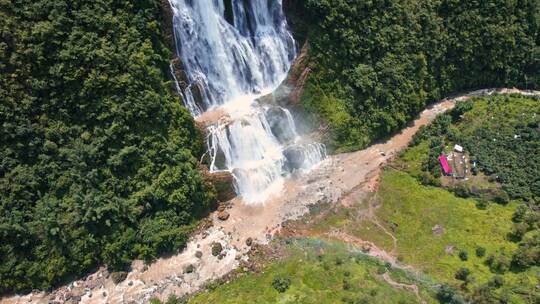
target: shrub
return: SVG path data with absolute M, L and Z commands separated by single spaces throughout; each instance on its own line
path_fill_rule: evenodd
M 520 204 L 516 209 L 516 210 L 513 215 L 512 220 L 517 223 L 522 222 L 524 219 L 529 210 L 529 207 L 524 204 Z
M 485 210 L 489 205 L 489 198 L 488 198 L 484 195 L 480 195 L 480 196 L 476 201 L 476 207 L 481 210 Z
M 208 291 L 213 291 L 217 289 L 220 286 L 224 284 L 224 280 L 221 278 L 213 280 L 212 280 L 208 282 L 204 285 L 204 289 L 205 289 Z
M 484 257 L 486 252 L 486 249 L 483 247 L 477 247 L 476 250 L 476 256 L 479 257 Z
M 467 268 L 463 267 L 458 270 L 455 275 L 455 278 L 459 280 L 466 281 L 468 278 L 470 274 L 470 270 Z
M 277 291 L 281 293 L 285 292 L 290 286 L 291 282 L 289 278 L 285 277 L 278 276 L 273 279 L 272 284 L 273 288 Z
M 121 283 L 123 281 L 127 278 L 127 272 L 112 272 L 111 274 L 111 278 L 114 283 L 117 284 Z
M 459 253 L 459 258 L 463 261 L 467 261 L 468 259 L 468 252 L 465 250 L 461 250 Z
M 342 284 L 343 290 L 351 290 L 352 288 L 352 287 L 351 283 L 347 280 L 343 280 L 343 286 Z
M 440 187 L 441 185 L 440 179 L 427 172 L 425 172 L 421 171 L 418 177 L 421 184 L 425 186 L 429 186 Z
M 499 288 L 504 285 L 504 279 L 503 277 L 499 275 L 495 275 L 490 281 L 488 284 L 491 286 L 496 287 L 494 288 Z
M 500 189 L 498 189 L 494 191 L 493 196 L 493 201 L 499 204 L 506 205 L 510 200 L 510 198 L 506 192 Z
M 178 297 L 178 296 L 174 294 L 170 294 L 167 299 L 166 304 L 187 304 L 188 302 L 186 297 Z
M 152 298 L 151 298 L 149 302 L 151 303 L 149 304 L 162 304 L 162 301 L 159 299 L 155 297 L 154 297 Z
M 529 239 L 521 244 L 514 254 L 512 258 L 512 263 L 516 266 L 522 268 L 527 268 L 531 266 L 540 264 L 540 240 L 537 235 L 537 238 L 533 238 Z
M 486 263 L 490 268 L 491 271 L 497 273 L 504 273 L 509 270 L 511 263 L 510 259 L 503 254 L 500 254 L 496 256 L 495 255 L 491 255 L 487 258 Z
M 522 240 L 524 235 L 526 234 L 529 228 L 527 224 L 522 222 L 518 223 L 513 224 L 511 232 L 508 233 L 508 237 L 511 241 L 518 242 Z
M 456 185 L 453 190 L 456 196 L 462 198 L 468 198 L 471 196 L 471 192 L 467 185 L 464 183 L 460 183 Z
M 446 304 L 464 304 L 466 303 L 464 299 L 458 294 L 456 292 L 453 288 L 446 284 L 442 284 L 438 289 L 436 295 L 437 300 L 441 303 Z

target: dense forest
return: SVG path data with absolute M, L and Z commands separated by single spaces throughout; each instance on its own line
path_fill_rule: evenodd
M 213 187 L 206 182 L 198 172 L 196 158 L 203 150 L 202 140 L 189 114 L 174 95 L 168 82 L 168 62 L 172 54 L 162 37 L 159 2 L 154 0 L 127 1 L 107 0 L 85 1 L 46 0 L 30 1 L 0 1 L 0 293 L 52 287 L 73 275 L 80 275 L 103 263 L 113 270 L 124 269 L 132 258 L 151 260 L 161 253 L 179 249 L 184 243 L 197 218 L 205 213 L 215 198 Z
M 296 31 L 302 33 L 307 30 L 307 38 L 311 45 L 312 71 L 307 82 L 303 98 L 303 106 L 330 127 L 329 142 L 331 148 L 343 151 L 358 149 L 375 140 L 397 131 L 415 116 L 428 102 L 440 99 L 451 93 L 475 88 L 513 86 L 530 89 L 540 87 L 540 0 L 433 0 L 427 1 L 409 0 L 405 1 L 389 0 L 362 1 L 348 0 L 308 0 L 304 2 L 305 23 L 301 24 L 302 18 L 293 19 Z

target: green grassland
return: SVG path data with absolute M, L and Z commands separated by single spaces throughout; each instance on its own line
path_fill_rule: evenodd
M 382 263 L 365 255 L 359 251 L 348 248 L 342 244 L 308 239 L 298 239 L 287 245 L 287 251 L 291 253 L 285 260 L 271 264 L 259 273 L 252 273 L 244 275 L 230 283 L 221 286 L 209 293 L 202 293 L 191 299 L 189 303 L 343 303 L 418 303 L 416 295 L 410 291 L 393 287 L 382 279 L 381 274 L 386 268 Z M 407 271 L 396 269 L 389 269 L 389 274 L 394 281 L 406 284 L 416 284 L 420 289 L 420 296 L 429 303 L 436 303 L 433 297 L 433 284 L 428 281 L 419 282 L 415 275 Z M 290 287 L 282 294 L 273 288 L 272 281 L 277 277 L 290 278 Z
M 512 203 L 506 206 L 491 204 L 484 210 L 478 209 L 474 200 L 457 198 L 451 193 L 443 189 L 421 185 L 416 179 L 405 173 L 388 169 L 384 174 L 380 190 L 380 194 L 384 203 L 377 212 L 377 216 L 383 224 L 393 223 L 395 236 L 398 240 L 397 253 L 403 263 L 413 265 L 437 279 L 457 285 L 461 283 L 453 277 L 460 268 L 466 267 L 471 270 L 473 280 L 468 288 L 472 289 L 488 282 L 495 275 L 485 263 L 489 255 L 503 252 L 512 253 L 518 246 L 506 238 L 511 228 L 511 218 L 517 203 Z M 535 267 L 525 272 L 508 271 L 502 275 L 506 283 L 502 292 L 531 291 L 538 283 L 539 268 Z M 383 234 L 380 230 L 371 229 L 362 233 L 363 238 L 377 242 Z M 440 235 L 433 234 L 432 229 L 436 224 L 444 228 L 444 233 Z M 458 256 L 458 252 L 463 250 L 468 252 L 468 261 L 462 261 Z M 486 248 L 485 257 L 477 257 L 475 252 L 478 247 Z M 447 246 L 454 246 L 454 254 L 448 254 L 445 250 Z M 522 302 L 521 297 L 512 297 L 514 303 Z M 388 240 L 380 245 L 388 248 Z

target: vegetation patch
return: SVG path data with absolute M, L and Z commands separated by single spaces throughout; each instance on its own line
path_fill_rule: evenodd
M 124 270 L 134 257 L 150 261 L 161 253 L 177 250 L 183 246 L 197 219 L 205 214 L 214 202 L 215 194 L 197 170 L 197 158 L 203 151 L 202 139 L 182 101 L 171 93 L 171 83 L 167 82 L 168 65 L 171 54 L 163 40 L 160 25 L 159 1 L 150 0 L 132 1 L 99 0 L 78 2 L 60 0 L 0 1 L 0 258 L 0 293 L 50 288 L 73 276 L 80 276 L 104 263 L 113 271 Z
M 287 246 L 288 256 L 280 261 L 272 263 L 257 273 L 246 274 L 229 283 L 220 286 L 210 292 L 199 294 L 188 303 L 312 303 L 417 303 L 418 299 L 413 292 L 392 286 L 383 279 L 379 273 L 380 268 L 386 269 L 384 264 L 357 251 L 351 251 L 343 244 L 312 239 L 298 239 L 289 242 Z M 429 303 L 435 303 L 436 286 L 428 280 L 422 281 L 413 274 L 403 270 L 391 268 L 386 270 L 391 279 L 400 283 L 417 285 L 420 290 L 420 296 Z
M 497 87 L 539 88 L 540 84 L 540 50 L 538 36 L 538 20 L 539 2 L 534 0 L 506 2 L 497 0 L 386 1 L 309 0 L 304 2 L 312 60 L 312 71 L 305 87 L 302 102 L 306 109 L 330 127 L 328 147 L 342 151 L 355 150 L 399 130 L 422 110 L 427 102 L 438 100 L 450 93 L 474 88 Z
M 529 98 L 518 96 L 496 96 L 487 98 L 476 98 L 458 105 L 456 109 L 440 116 L 430 125 L 419 132 L 412 145 L 384 172 L 378 195 L 382 203 L 375 215 L 378 221 L 397 238 L 396 253 L 404 263 L 416 266 L 435 278 L 461 288 L 473 302 L 490 303 L 503 301 L 514 303 L 530 303 L 538 300 L 540 296 L 537 286 L 540 272 L 538 250 L 538 218 L 535 182 L 540 174 L 537 160 L 540 143 L 539 130 L 537 124 L 540 119 L 540 101 L 536 98 Z M 466 180 L 441 176 L 440 170 L 431 164 L 430 158 L 452 150 L 456 142 L 462 144 L 470 157 L 470 162 L 476 164 L 477 171 L 471 170 Z M 393 249 L 388 236 L 383 230 L 360 228 L 348 228 L 353 233 L 357 232 L 358 237 L 370 240 L 389 250 Z M 371 227 L 371 222 L 364 221 L 358 224 L 363 227 Z M 442 152 L 431 153 L 431 149 L 442 146 Z

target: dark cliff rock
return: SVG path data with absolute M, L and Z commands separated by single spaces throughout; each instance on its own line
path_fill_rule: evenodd
M 304 0 L 283 0 L 283 9 L 287 19 L 289 25 L 295 39 L 301 46 L 307 38 L 307 34 L 309 26 L 307 22 L 307 16 L 304 7 Z
M 172 9 L 168 0 L 160 0 L 160 4 L 161 8 L 160 10 L 161 14 L 161 21 L 160 19 L 162 32 L 163 37 L 167 44 L 167 45 L 172 52 L 175 48 L 174 36 L 174 32 L 172 22 L 174 15 Z
M 220 172 L 210 173 L 207 167 L 201 165 L 200 169 L 203 175 L 207 181 L 214 185 L 217 195 L 217 200 L 220 202 L 225 202 L 233 199 L 236 195 L 234 188 L 234 178 L 230 172 Z
M 287 85 L 292 88 L 292 92 L 290 94 L 288 99 L 291 106 L 296 107 L 299 105 L 304 89 L 307 79 L 311 71 L 310 63 L 309 48 L 309 42 L 306 40 L 298 55 L 295 60 L 291 66 L 286 82 Z

